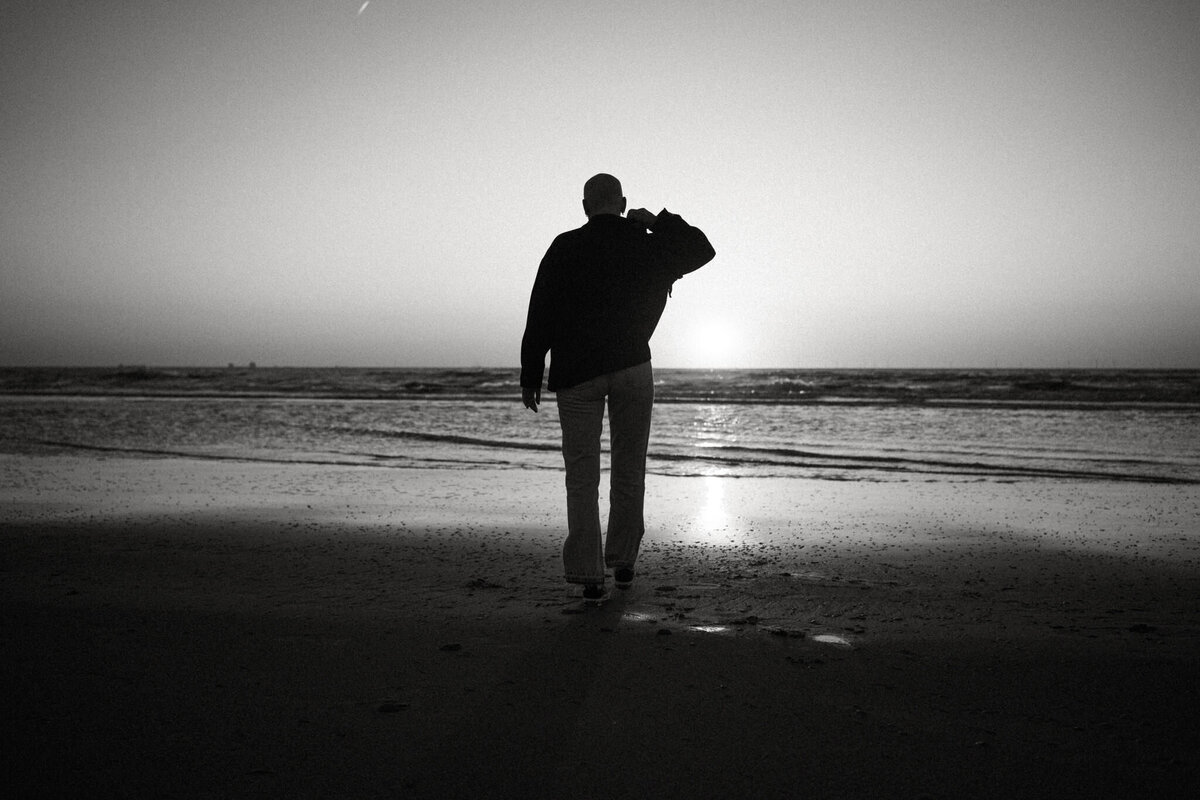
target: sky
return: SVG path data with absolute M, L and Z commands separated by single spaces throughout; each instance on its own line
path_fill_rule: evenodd
M 677 283 L 653 343 L 655 365 L 670 367 L 1200 367 L 1200 3 L 1151 1 L 676 2 L 256 0 L 39 2 L 3 3 L 0 29 L 0 365 L 517 366 L 528 298 L 539 261 L 555 235 L 583 224 L 581 185 L 598 171 L 621 178 L 630 208 L 669 209 L 705 231 L 718 253 L 712 263 Z

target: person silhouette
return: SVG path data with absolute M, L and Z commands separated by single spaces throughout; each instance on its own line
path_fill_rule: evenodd
M 704 232 L 664 209 L 655 215 L 643 208 L 628 211 L 619 179 L 602 172 L 585 182 L 582 201 L 587 224 L 556 237 L 543 257 L 532 288 L 521 350 L 521 387 L 524 406 L 538 412 L 547 352 L 551 359 L 546 387 L 555 394 L 561 428 L 567 502 L 567 535 L 562 552 L 567 583 L 582 584 L 584 600 L 599 603 L 607 597 L 606 568 L 611 568 L 618 589 L 630 587 L 644 531 L 645 469 L 654 393 L 650 343 L 675 281 L 710 262 L 716 255 Z M 610 504 L 606 535 L 601 537 L 599 502 L 601 439 L 606 402 L 608 407 L 611 449 Z

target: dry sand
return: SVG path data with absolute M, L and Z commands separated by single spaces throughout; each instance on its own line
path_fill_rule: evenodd
M 34 795 L 242 797 L 1062 797 L 1196 797 L 1200 782 L 1200 487 L 1090 482 L 886 483 L 650 477 L 647 538 L 636 586 L 598 609 L 584 609 L 560 578 L 561 475 L 542 471 L 407 470 L 160 459 L 0 456 L 0 592 L 3 598 L 6 785 Z

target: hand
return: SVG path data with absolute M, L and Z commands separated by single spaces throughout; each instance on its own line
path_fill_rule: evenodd
M 525 407 L 537 413 L 540 400 L 540 389 L 526 388 L 522 387 L 522 400 Z
M 656 215 L 643 208 L 628 210 L 626 217 L 647 228 L 653 228 L 657 220 Z

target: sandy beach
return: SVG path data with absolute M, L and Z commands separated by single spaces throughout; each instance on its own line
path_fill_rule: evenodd
M 404 469 L 161 458 L 2 455 L 0 459 L 0 588 L 3 598 L 6 782 L 24 796 L 341 797 L 1108 797 L 1186 797 L 1200 791 L 1200 493 L 1196 486 L 1084 481 L 860 482 L 790 479 L 649 477 L 647 534 L 636 585 L 598 609 L 585 609 L 561 578 L 562 475 L 548 470 Z

